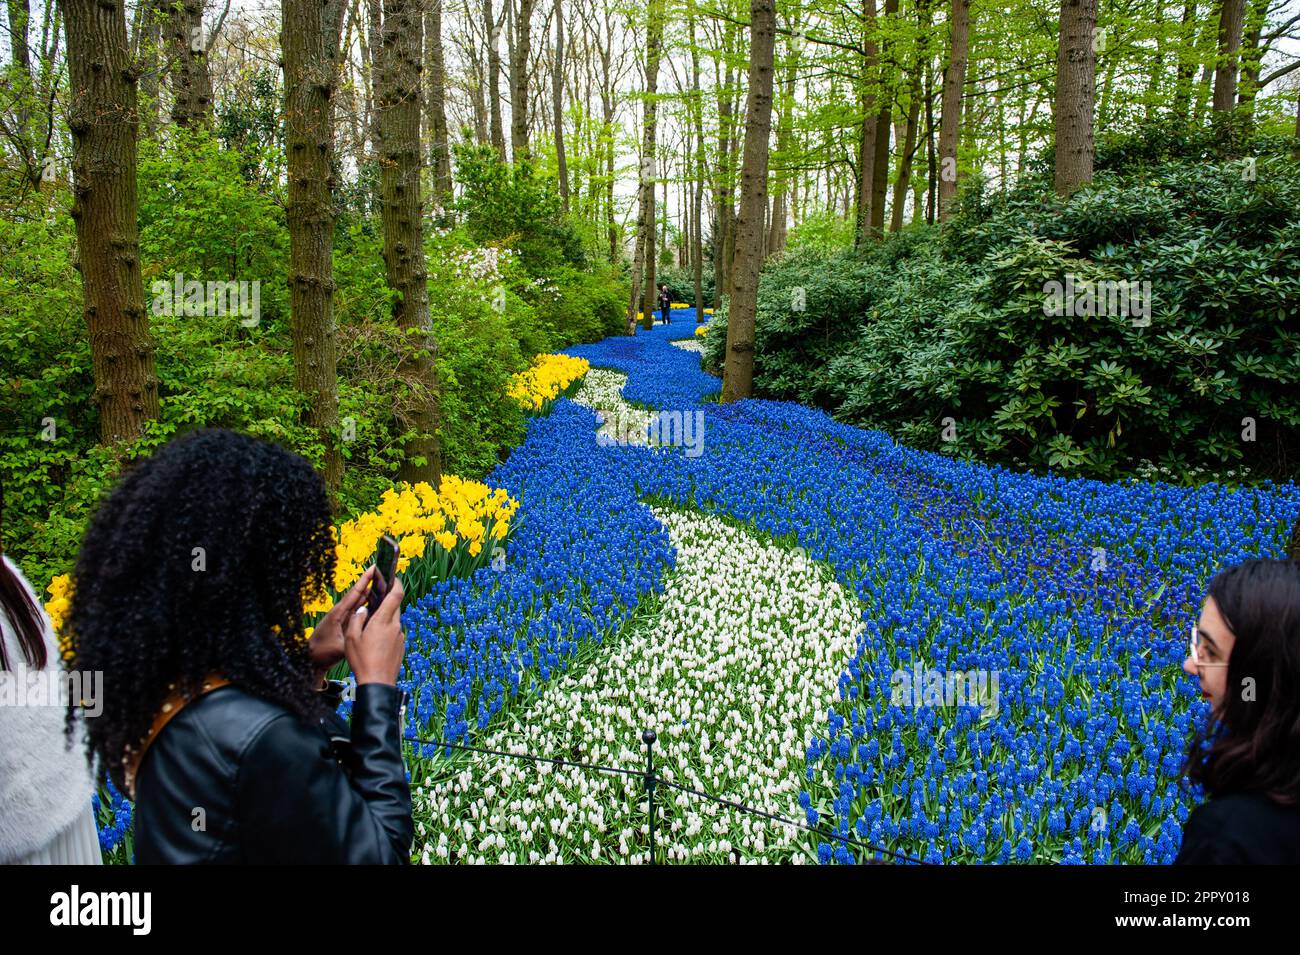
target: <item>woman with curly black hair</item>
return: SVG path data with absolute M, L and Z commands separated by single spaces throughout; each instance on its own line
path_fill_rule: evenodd
M 1200 784 L 1211 800 L 1193 811 L 1186 823 L 1177 863 L 1300 863 L 1300 562 L 1289 560 L 1249 560 L 1222 570 L 1212 579 L 1202 613 L 1192 632 L 1190 651 L 1183 670 L 1199 678 L 1202 696 L 1212 704 L 1209 719 L 1192 742 L 1185 771 L 1190 780 Z
M 306 638 L 303 600 L 332 583 L 335 557 L 326 488 L 306 460 L 272 444 L 223 430 L 203 430 L 180 437 L 132 468 L 94 515 L 78 556 L 67 623 L 78 670 L 103 672 L 103 714 L 89 722 L 89 758 L 135 801 L 137 862 L 408 862 L 412 832 L 410 795 L 401 754 L 401 695 L 396 687 L 404 646 L 399 617 L 403 590 L 398 580 L 370 621 L 363 605 L 373 569 L 368 571 Z M 346 656 L 358 684 L 350 730 L 334 714 L 340 686 L 324 679 L 329 668 Z

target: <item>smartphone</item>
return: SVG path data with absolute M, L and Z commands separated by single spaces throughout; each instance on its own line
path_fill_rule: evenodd
M 385 533 L 377 543 L 374 559 L 376 570 L 367 598 L 368 615 L 366 620 L 372 619 L 391 587 L 394 577 L 398 554 L 398 545 L 395 539 Z

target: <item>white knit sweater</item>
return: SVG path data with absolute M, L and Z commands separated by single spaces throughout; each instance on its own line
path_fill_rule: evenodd
M 78 813 L 85 811 L 91 799 L 92 783 L 85 754 L 84 735 L 79 731 L 68 745 L 64 731 L 66 710 L 56 705 L 0 705 L 0 864 L 26 856 L 46 845 L 75 820 Z M 30 671 L 11 620 L 0 610 L 0 627 L 10 671 L 0 671 L 0 679 L 12 682 L 26 679 Z M 42 618 L 47 655 L 46 671 L 57 671 L 61 665 L 53 629 L 40 601 L 33 598 Z M 2 560 L 31 593 L 32 587 L 7 555 Z

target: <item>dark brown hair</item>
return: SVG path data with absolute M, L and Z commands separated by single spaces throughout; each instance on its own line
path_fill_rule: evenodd
M 3 560 L 3 544 L 0 540 L 0 611 L 10 622 L 16 635 L 18 644 L 30 668 L 43 670 L 47 661 L 43 620 L 31 594 Z M 0 639 L 0 670 L 7 671 L 11 669 L 4 643 Z M 0 516 L 3 512 L 3 489 L 0 485 Z
M 1193 740 L 1185 770 L 1189 780 L 1200 783 L 1210 796 L 1239 792 L 1262 793 L 1280 805 L 1300 805 L 1300 561 L 1255 559 L 1224 568 L 1213 578 L 1207 590 L 1235 638 L 1228 660 L 1225 694 L 1221 712 L 1214 712 Z

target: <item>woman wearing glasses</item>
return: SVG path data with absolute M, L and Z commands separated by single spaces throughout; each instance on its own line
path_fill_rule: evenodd
M 1200 783 L 1209 799 L 1188 817 L 1176 863 L 1191 863 L 1300 864 L 1300 560 L 1249 560 L 1222 570 L 1210 583 L 1207 599 L 1192 634 L 1190 653 L 1183 670 L 1199 679 L 1201 694 L 1212 706 L 1209 717 L 1192 742 L 1184 772 L 1192 782 Z

